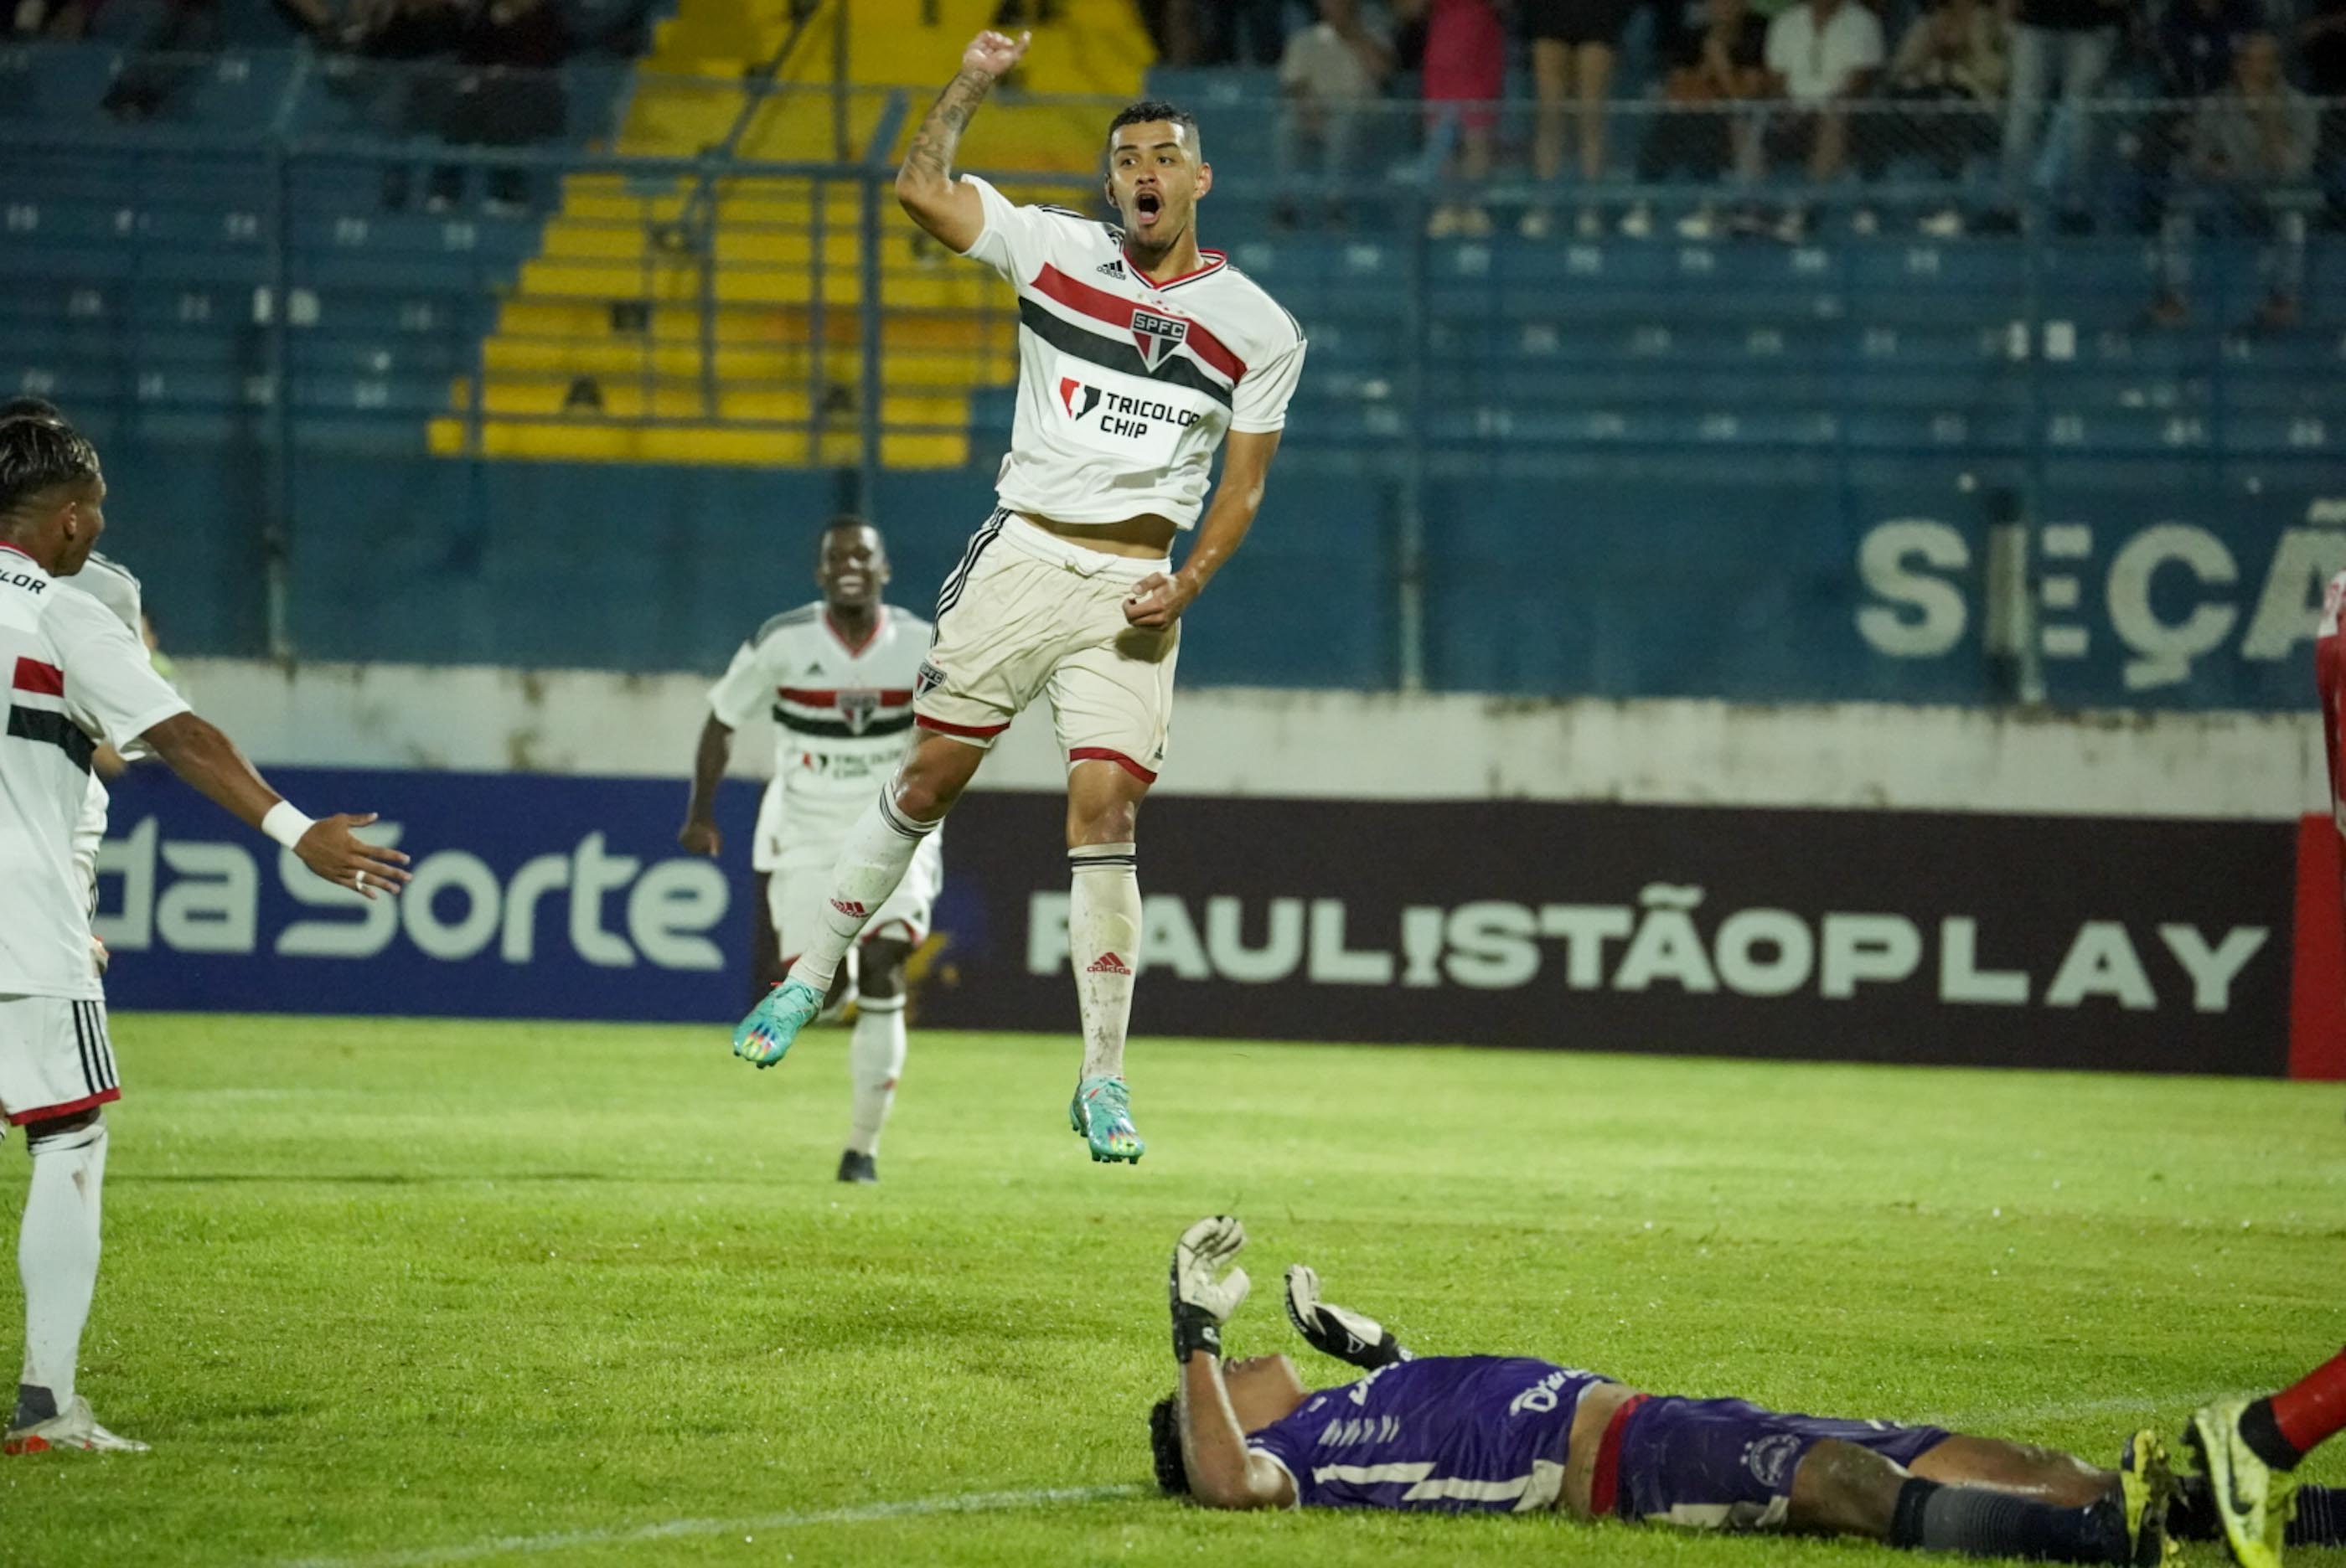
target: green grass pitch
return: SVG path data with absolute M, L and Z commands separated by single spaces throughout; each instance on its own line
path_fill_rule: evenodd
M 157 1446 L 148 1457 L 0 1460 L 0 1562 L 7 1564 L 869 1563 L 1698 1563 L 1713 1568 L 1871 1560 L 1860 1545 L 1711 1538 L 1545 1518 L 1213 1515 L 1146 1495 L 1145 1406 L 1171 1385 L 1162 1279 L 1173 1237 L 1202 1213 L 1243 1215 L 1257 1292 L 1230 1335 L 1233 1354 L 1287 1348 L 1325 1382 L 1342 1369 L 1300 1349 L 1277 1303 L 1282 1266 L 1313 1261 L 1331 1297 L 1381 1315 L 1420 1350 L 1535 1353 L 1668 1391 L 1739 1395 L 1817 1413 L 1930 1419 L 2107 1456 L 2140 1419 L 2172 1426 L 2200 1398 L 2292 1375 L 2346 1339 L 2346 1098 L 2334 1086 L 1741 1064 L 1606 1055 L 1140 1042 L 1132 1061 L 1148 1157 L 1137 1169 L 1094 1166 L 1066 1125 L 1072 1040 L 916 1033 L 877 1189 L 831 1181 L 848 1101 L 842 1032 L 820 1031 L 770 1074 L 733 1062 L 719 1029 L 123 1015 L 116 1030 L 130 1096 L 114 1111 L 106 1263 L 82 1376 L 101 1419 Z M 0 1159 L 0 1207 L 12 1235 L 25 1161 Z M 2343 1451 L 2309 1465 L 2311 1479 L 2346 1484 Z M 2346 1552 L 2291 1558 L 2346 1568 Z

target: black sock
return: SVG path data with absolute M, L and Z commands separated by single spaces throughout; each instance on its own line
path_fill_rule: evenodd
M 2285 1544 L 2291 1546 L 2333 1546 L 2346 1543 L 2346 1489 L 2319 1486 L 2301 1486 L 2297 1491 L 2296 1512 L 2287 1529 Z
M 2221 1525 L 2208 1481 L 2202 1474 L 2178 1474 L 2168 1514 L 2168 1533 L 2178 1540 L 2214 1541 L 2221 1537 Z
M 54 1392 L 46 1387 L 19 1383 L 15 1411 L 9 1426 L 19 1429 L 54 1419 L 59 1413 Z
M 2280 1431 L 2274 1416 L 2270 1398 L 2263 1398 L 2254 1401 L 2244 1410 L 2239 1422 L 2240 1435 L 2250 1450 L 2272 1468 L 2281 1471 L 2292 1470 L 2303 1456 Z
M 1890 1543 L 1902 1548 L 1979 1555 L 2103 1563 L 2124 1563 L 2129 1556 L 2121 1517 L 2106 1506 L 2078 1509 L 2051 1507 L 2020 1496 L 1978 1488 L 1943 1485 L 1916 1478 L 1902 1485 L 1893 1514 Z

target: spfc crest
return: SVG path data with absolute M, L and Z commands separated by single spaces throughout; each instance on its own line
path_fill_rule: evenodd
M 879 693 L 872 690 L 842 690 L 838 694 L 837 707 L 852 736 L 861 736 L 865 732 L 879 706 Z
M 1184 321 L 1160 316 L 1137 308 L 1132 314 L 1131 329 L 1145 366 L 1153 372 L 1185 341 L 1188 323 Z

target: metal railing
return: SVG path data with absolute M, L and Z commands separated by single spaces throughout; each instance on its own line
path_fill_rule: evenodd
M 1822 124 L 1782 105 L 1617 106 L 1605 179 L 1543 184 L 1526 176 L 1527 107 L 1498 106 L 1488 175 L 1463 168 L 1465 117 L 1363 104 L 1341 131 L 1277 103 L 1236 100 L 1203 108 L 1218 179 L 1201 229 L 1301 319 L 1315 345 L 1281 465 L 1374 482 L 1390 514 L 1397 685 L 1426 685 L 1431 494 L 1494 467 L 1570 475 L 1703 463 L 1814 466 L 1821 495 L 1858 464 L 1957 456 L 1999 466 L 1997 516 L 2048 519 L 2047 466 L 2081 457 L 2218 464 L 2346 456 L 2337 345 L 2309 329 L 2340 321 L 2338 105 L 2309 106 L 2310 156 L 2257 179 L 2215 169 L 2203 106 L 2117 103 L 2040 127 L 2016 158 L 1993 107 L 1885 101 L 1847 107 L 1836 159 L 1811 162 Z M 159 438 L 251 442 L 273 467 L 264 553 L 279 585 L 294 535 L 289 453 L 417 452 L 482 460 L 507 453 L 790 464 L 833 470 L 870 506 L 889 467 L 987 467 L 1007 439 L 1017 331 L 1011 290 L 919 233 L 895 209 L 890 182 L 919 94 L 843 94 L 853 158 L 741 158 L 740 82 L 559 75 L 568 135 L 653 113 L 737 127 L 693 157 L 636 157 L 433 123 L 446 67 L 204 61 L 205 91 L 250 102 L 188 131 L 26 127 L 5 194 L 0 270 L 12 282 L 0 378 Z M 1060 148 L 1105 122 L 1113 104 L 1003 96 L 968 138 L 967 160 L 984 170 L 1003 146 Z M 2041 695 L 2032 565 L 2001 575 L 2009 696 Z M 992 170 L 1013 198 L 1102 209 L 1085 151 L 1057 172 Z M 688 220 L 708 241 L 678 249 L 657 238 Z M 270 616 L 272 647 L 292 646 L 282 603 Z

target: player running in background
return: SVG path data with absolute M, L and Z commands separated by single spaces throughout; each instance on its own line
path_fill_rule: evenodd
M 2207 1484 L 2208 1504 L 2242 1568 L 2278 1568 L 2284 1545 L 2332 1545 L 2346 1542 L 2346 1496 L 2338 1489 L 2300 1486 L 2291 1472 L 2305 1455 L 2346 1427 L 2346 1349 L 2288 1387 L 2264 1397 L 2220 1401 L 2196 1410 L 2184 1435 L 2185 1447 L 2196 1456 Z M 2338 585 L 2332 584 L 2333 617 Z
M 2157 1564 L 2171 1527 L 2214 1538 L 2214 1512 L 2172 1474 L 2155 1432 L 2137 1431 L 2116 1472 L 2052 1450 L 1917 1426 L 1779 1414 L 1739 1400 L 1653 1397 L 1598 1374 L 1534 1359 L 1482 1356 L 1417 1359 L 1374 1319 L 1320 1299 L 1317 1276 L 1300 1265 L 1287 1274 L 1287 1314 L 1311 1345 L 1369 1373 L 1351 1384 L 1308 1391 L 1284 1355 L 1222 1362 L 1220 1329 L 1246 1298 L 1249 1280 L 1233 1263 L 1246 1238 L 1238 1220 L 1221 1216 L 1193 1225 L 1176 1247 L 1168 1282 L 1178 1387 L 1150 1412 L 1150 1439 L 1160 1488 L 1220 1509 L 1309 1506 L 1522 1512 L 1562 1509 L 1583 1520 L 1612 1516 L 1690 1527 L 1851 1535 L 1912 1549 L 2090 1563 Z M 2337 1492 L 2323 1491 L 2324 1518 L 2335 1522 Z
M 26 1130 L 32 1167 L 20 1230 L 19 1266 L 26 1302 L 26 1354 L 17 1395 L 0 1450 L 13 1455 L 62 1448 L 134 1451 L 144 1447 L 100 1428 L 75 1385 L 78 1346 L 93 1298 L 99 1259 L 100 1207 L 107 1140 L 100 1107 L 120 1096 L 93 948 L 88 895 L 74 860 L 75 828 L 88 802 L 89 772 L 97 745 L 144 743 L 198 790 L 292 850 L 314 874 L 373 897 L 405 881 L 404 854 L 360 842 L 350 830 L 372 818 L 339 816 L 313 822 L 269 788 L 223 733 L 197 717 L 154 669 L 134 633 L 94 596 L 66 589 L 104 529 L 105 482 L 88 441 L 53 418 L 22 417 L 0 423 L 0 671 L 7 679 L 0 738 L 0 1115 Z
M 882 603 L 890 568 L 882 535 L 858 516 L 832 518 L 819 537 L 815 578 L 822 598 L 770 618 L 740 648 L 709 695 L 710 712 L 696 750 L 691 797 L 678 841 L 688 851 L 714 857 L 721 846 L 713 807 L 736 729 L 768 709 L 775 726 L 775 766 L 761 802 L 752 854 L 760 906 L 752 964 L 761 996 L 814 939 L 842 846 L 879 786 L 903 758 L 913 722 L 913 686 L 933 630 L 928 622 Z M 863 931 L 853 974 L 843 966 L 833 983 L 831 1003 L 860 1001 L 849 1054 L 853 1094 L 851 1132 L 837 1171 L 840 1181 L 876 1183 L 876 1151 L 906 1058 L 904 963 L 928 934 L 933 901 L 942 886 L 941 832 L 921 840 L 904 879 L 878 903 Z
M 917 746 L 849 835 L 817 932 L 786 981 L 742 1023 L 734 1050 L 761 1065 L 779 1058 L 821 1007 L 842 953 L 887 898 L 1015 716 L 1047 696 L 1068 770 L 1069 945 L 1083 1031 L 1083 1055 L 1069 1119 L 1097 1161 L 1137 1161 L 1145 1147 L 1132 1120 L 1123 1060 L 1143 922 L 1135 850 L 1138 806 L 1165 762 L 1180 616 L 1242 542 L 1258 510 L 1306 350 L 1294 318 L 1196 237 L 1197 205 L 1213 188 L 1194 118 L 1168 103 L 1137 103 L 1107 127 L 1106 193 L 1123 227 L 1054 208 L 1014 205 L 983 179 L 951 173 L 959 137 L 997 79 L 1018 63 L 1027 41 L 982 32 L 913 139 L 896 181 L 900 202 L 924 230 L 1014 284 L 1020 311 L 1020 384 L 1012 443 L 997 480 L 997 501 L 940 593 L 935 644 L 916 684 Z M 1177 572 L 1168 555 L 1176 535 L 1195 525 L 1199 535 Z M 1216 450 L 1223 451 L 1221 481 L 1206 504 Z

